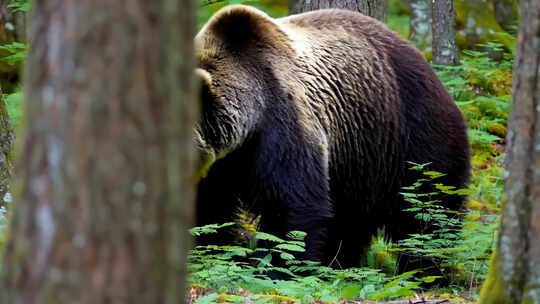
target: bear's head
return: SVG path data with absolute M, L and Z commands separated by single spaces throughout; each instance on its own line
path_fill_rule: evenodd
M 291 59 L 294 53 L 288 36 L 275 20 L 258 10 L 247 6 L 233 5 L 222 9 L 214 15 L 195 37 L 195 53 L 198 66 L 196 73 L 201 83 L 202 117 L 197 129 L 197 139 L 199 147 L 205 152 L 214 154 L 214 156 L 226 154 L 238 148 L 256 131 L 265 114 L 265 109 L 270 103 L 278 101 L 282 82 L 276 75 L 276 69 L 282 69 L 287 67 L 286 61 Z

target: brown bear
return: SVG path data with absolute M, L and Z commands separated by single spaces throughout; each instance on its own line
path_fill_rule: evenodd
M 197 201 L 197 225 L 232 221 L 239 204 L 253 213 L 261 214 L 260 230 L 282 237 L 290 230 L 307 231 L 305 258 L 346 267 L 358 265 L 362 251 L 378 228 L 383 227 L 394 242 L 422 229 L 412 213 L 402 211 L 410 206 L 399 194 L 401 187 L 411 185 L 418 177 L 407 162 L 431 163 L 429 168 L 446 174 L 440 182 L 450 186 L 463 187 L 468 183 L 470 155 L 465 122 L 454 102 L 421 54 L 412 46 L 380 22 L 356 12 L 335 9 L 315 11 L 278 19 L 271 18 L 259 10 L 247 6 L 236 5 L 223 8 L 212 17 L 195 38 L 196 57 L 198 61 L 197 75 L 202 79 L 202 118 L 197 128 L 199 146 L 210 161 L 207 174 L 199 183 Z M 443 199 L 443 205 L 456 211 L 463 205 L 461 197 Z M 203 241 L 221 243 L 230 241 L 226 235 L 208 237 Z

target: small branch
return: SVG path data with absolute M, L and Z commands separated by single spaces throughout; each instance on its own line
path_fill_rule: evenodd
M 387 304 L 442 304 L 440 303 L 449 304 L 464 304 L 462 303 L 452 303 L 448 302 L 448 299 L 438 300 L 426 300 L 420 299 L 422 300 L 409 300 L 395 301 L 385 303 Z
M 330 263 L 329 263 L 328 267 L 331 267 L 335 260 L 337 263 L 341 270 L 342 268 L 338 260 L 337 259 L 338 256 L 342 245 L 342 240 L 340 240 L 340 241 L 337 252 L 336 253 L 334 257 Z
M 444 304 L 463 304 L 465 303 L 448 302 L 448 299 L 436 300 L 431 300 L 420 299 L 416 300 L 402 300 L 398 301 L 382 302 L 368 301 L 354 300 L 350 300 L 339 302 L 342 303 L 347 303 L 368 304 Z
M 202 1 L 202 4 L 201 2 L 200 7 L 203 7 L 211 5 L 217 3 L 226 1 L 224 0 L 204 0 L 206 1 Z

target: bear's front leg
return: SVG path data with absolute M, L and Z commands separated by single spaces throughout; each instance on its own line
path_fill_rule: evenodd
M 322 261 L 325 255 L 329 225 L 333 215 L 333 210 L 330 199 L 328 160 L 324 143 L 315 141 L 321 137 L 312 136 L 309 141 L 304 137 L 296 137 L 294 142 L 282 137 L 273 141 L 267 140 L 273 144 L 259 151 L 269 151 L 273 154 L 260 153 L 258 161 L 258 169 L 262 174 L 256 174 L 262 177 L 259 181 L 260 188 L 259 197 L 262 207 L 261 230 L 275 235 L 284 238 L 289 231 L 302 231 L 308 233 L 305 239 L 306 245 L 306 251 L 302 254 L 296 254 L 297 258 L 303 258 L 316 261 Z
M 323 262 L 328 243 L 328 230 L 331 218 L 329 217 L 322 217 L 317 214 L 298 214 L 289 216 L 289 224 L 288 222 L 289 231 L 305 231 L 307 234 L 304 240 L 306 245 L 306 252 L 298 257 L 308 260 Z

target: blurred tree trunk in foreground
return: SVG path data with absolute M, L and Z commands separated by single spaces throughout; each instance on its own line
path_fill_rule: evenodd
M 333 8 L 349 9 L 350 10 L 357 11 L 377 19 L 383 22 L 386 22 L 387 5 L 387 0 L 289 0 L 289 15 L 320 9 Z
M 513 96 L 513 103 L 507 139 L 508 145 L 505 186 L 506 200 L 504 204 L 497 250 L 492 259 L 489 272 L 481 293 L 481 303 L 489 304 L 498 303 L 540 303 L 540 108 L 540 2 L 536 0 L 520 0 L 520 23 L 514 71 Z
M 515 33 L 518 20 L 517 0 L 493 0 L 494 11 L 495 17 L 500 26 L 506 31 L 510 33 Z
M 431 24 L 432 20 L 431 15 L 432 13 L 431 0 L 408 0 L 411 14 L 410 15 L 410 29 L 409 40 L 419 49 L 423 51 L 431 49 L 432 37 L 431 32 Z
M 432 3 L 432 50 L 433 48 L 432 63 L 440 65 L 459 65 L 459 59 L 457 49 L 455 30 L 456 17 L 456 13 L 454 4 L 454 0 L 434 0 Z
M 5 206 L 4 198 L 6 194 L 9 190 L 9 179 L 12 167 L 12 151 L 14 139 L 14 131 L 9 119 L 7 110 L 6 106 L 2 97 L 2 93 L 0 90 L 0 208 Z
M 192 40 L 195 28 L 195 2 L 188 0 L 120 0 L 114 1 L 92 0 L 49 0 L 34 2 L 33 23 L 30 34 L 33 39 L 29 50 L 25 83 L 28 123 L 25 128 L 22 153 L 17 166 L 17 193 L 0 282 L 0 302 L 13 304 L 42 303 L 183 303 L 185 299 L 186 253 L 192 243 L 187 231 L 192 225 L 194 187 L 192 180 L 194 100 Z

